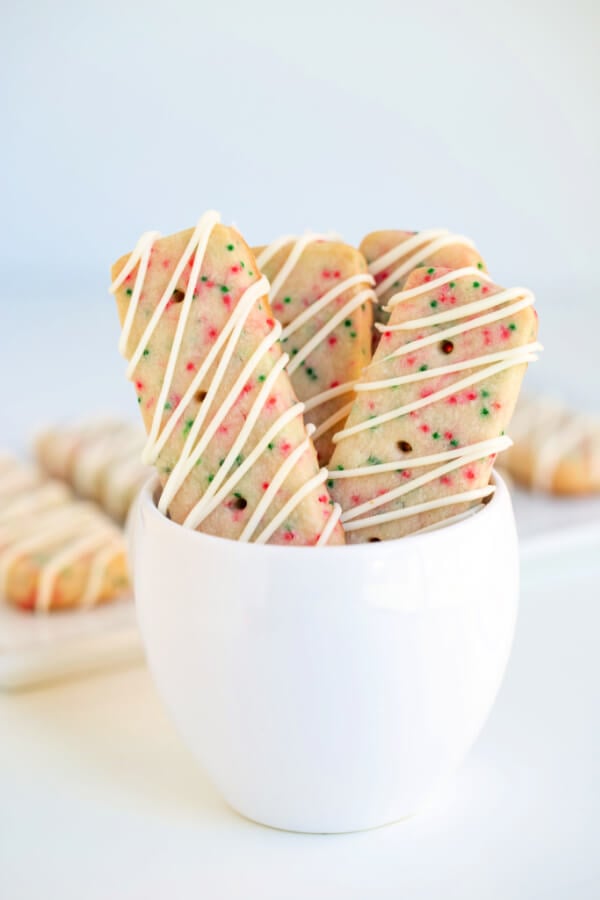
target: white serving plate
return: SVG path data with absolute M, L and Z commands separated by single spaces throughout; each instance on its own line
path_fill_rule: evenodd
M 576 498 L 564 498 L 551 496 L 537 492 L 527 491 L 511 486 L 511 494 L 519 537 L 521 558 L 524 564 L 530 559 L 569 552 L 578 547 L 592 549 L 596 547 L 600 557 L 600 496 Z
M 0 689 L 12 689 L 32 686 L 43 682 L 140 661 L 143 657 L 135 616 L 134 603 L 130 597 L 94 609 L 43 615 L 21 611 L 12 607 L 0 598 Z

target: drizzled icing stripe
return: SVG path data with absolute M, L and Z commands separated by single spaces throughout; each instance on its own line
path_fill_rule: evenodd
M 316 429 L 313 438 L 316 439 L 327 432 L 341 421 L 345 421 L 347 418 L 354 404 L 351 402 L 341 407 L 324 420 Z
M 462 448 L 463 452 L 456 458 L 402 485 L 351 509 L 342 514 L 342 522 L 347 522 L 405 495 L 436 480 L 449 473 L 468 464 L 475 462 L 487 456 L 492 456 L 508 448 L 512 442 L 506 437 L 501 437 L 489 442 L 490 446 L 484 451 L 477 449 L 472 452 L 466 452 L 469 448 Z
M 194 254 L 192 270 L 181 308 L 160 394 L 156 407 L 143 456 L 144 462 L 154 462 L 173 431 L 178 418 L 178 411 L 186 408 L 200 386 L 214 369 L 201 406 L 187 437 L 177 462 L 165 483 L 158 505 L 161 512 L 166 513 L 172 501 L 216 433 L 223 420 L 236 401 L 248 378 L 281 337 L 282 327 L 278 321 L 256 348 L 207 425 L 206 421 L 238 343 L 246 321 L 256 302 L 268 293 L 269 283 L 263 276 L 246 289 L 182 398 L 161 430 L 162 411 L 168 394 L 177 363 L 193 297 L 201 272 L 204 257 L 213 228 L 220 220 L 218 214 L 210 211 L 201 218 L 147 326 L 130 359 L 127 375 L 132 376 L 146 346 L 161 317 L 186 265 Z M 245 424 L 209 488 L 190 511 L 182 525 L 195 529 L 221 501 L 225 491 L 238 481 L 256 460 L 268 442 L 262 439 L 235 473 L 226 480 L 262 409 L 277 377 L 290 360 L 285 354 L 276 364 L 250 408 Z M 140 240 L 125 268 L 110 288 L 112 293 L 138 268 L 130 305 L 125 321 L 128 331 L 121 345 L 126 348 L 145 279 L 152 246 L 156 236 L 153 232 Z M 308 437 L 281 466 L 245 528 L 240 540 L 249 540 L 267 511 L 277 491 L 293 467 L 292 459 L 297 459 L 310 443 Z M 300 404 L 282 415 L 270 430 L 275 434 L 304 409 Z M 288 501 L 297 506 L 312 489 L 303 484 Z M 299 259 L 303 246 L 296 248 Z M 268 248 L 273 255 L 278 248 Z
M 511 427 L 517 444 L 521 442 L 530 444 L 534 462 L 531 480 L 532 486 L 541 490 L 550 490 L 558 467 L 567 456 L 587 441 L 590 445 L 590 457 L 593 463 L 596 458 L 596 467 L 592 467 L 592 478 L 600 476 L 600 422 L 597 418 L 569 412 L 562 404 L 546 399 L 532 399 L 522 398 L 517 407 Z
M 260 270 L 281 249 L 290 243 L 294 243 L 294 247 L 277 275 L 271 283 L 271 295 L 275 297 L 297 264 L 305 248 L 311 243 L 319 241 L 329 241 L 339 238 L 335 233 L 323 234 L 309 233 L 299 238 L 288 236 L 277 239 L 264 249 L 257 257 L 257 264 Z
M 248 379 L 263 358 L 279 339 L 282 327 L 278 322 L 260 343 L 242 369 L 238 377 L 214 414 L 202 435 L 200 431 L 216 395 L 234 352 L 242 326 L 241 322 L 239 328 L 235 328 L 208 388 L 206 396 L 186 440 L 179 459 L 165 483 L 159 503 L 159 509 L 165 514 L 174 497 L 216 433 L 218 428 L 238 397 Z
M 487 487 L 450 495 L 387 513 L 377 515 L 361 520 L 344 523 L 344 532 L 356 531 L 364 528 L 386 523 L 443 508 L 456 504 L 486 499 L 492 496 L 496 489 L 494 485 L 488 485 Z
M 412 458 L 405 463 L 401 460 L 349 469 L 330 471 L 329 479 L 336 480 L 374 475 L 393 471 L 397 472 L 409 467 L 412 469 L 457 459 L 475 453 L 477 459 L 496 453 L 511 446 L 513 442 L 509 437 L 503 437 L 491 439 L 464 447 L 416 458 Z M 467 464 L 463 459 L 463 464 Z M 414 482 L 410 482 L 413 487 Z
M 311 443 L 311 436 L 314 430 L 313 425 L 306 426 L 307 436 L 284 461 L 276 472 L 263 496 L 257 505 L 238 539 L 243 542 L 248 542 L 254 533 L 283 483 L 298 461 L 309 448 Z
M 303 404 L 296 404 L 281 415 L 256 445 L 240 466 L 230 477 L 205 507 L 203 502 L 204 496 L 192 510 L 185 521 L 186 527 L 195 528 L 220 504 L 247 472 L 273 440 L 289 422 L 303 413 Z
M 374 300 L 374 277 L 366 272 L 351 276 L 333 287 L 315 302 L 301 312 L 282 330 L 282 342 L 284 343 L 303 326 L 329 306 L 335 300 L 351 288 L 362 284 L 370 286 L 352 298 L 326 322 L 324 326 L 301 347 L 291 360 L 287 368 L 290 375 L 298 369 L 307 358 L 344 319 L 365 302 Z M 301 237 L 286 236 L 275 241 L 264 249 L 257 257 L 257 264 L 261 268 L 273 258 L 277 252 L 290 244 L 294 245 L 283 265 L 271 282 L 271 297 L 275 299 L 298 263 L 305 249 L 313 242 L 335 240 L 340 238 L 334 234 L 308 234 Z M 307 411 L 315 408 L 346 391 L 338 388 L 325 391 L 310 398 L 306 405 Z
M 328 477 L 332 479 L 358 477 L 411 467 L 435 465 L 435 468 L 403 485 L 388 491 L 342 513 L 341 519 L 346 530 L 356 530 L 444 507 L 456 502 L 461 503 L 490 496 L 495 487 L 489 485 L 481 490 L 464 492 L 377 515 L 367 515 L 358 522 L 354 520 L 408 494 L 454 470 L 488 456 L 493 457 L 513 443 L 506 435 L 483 442 L 419 458 L 360 467 L 348 470 L 332 471 Z M 342 430 L 332 437 L 335 443 L 430 405 L 471 385 L 511 368 L 537 359 L 535 352 L 543 348 L 535 342 L 523 346 L 474 358 L 453 365 L 374 382 L 356 383 L 355 392 L 389 388 L 432 378 L 437 376 L 479 367 L 479 371 L 427 396 Z M 526 308 L 534 303 L 533 293 L 525 289 L 518 288 L 499 292 L 490 298 L 460 307 L 450 313 L 435 314 L 403 323 L 383 330 L 407 330 L 463 319 L 457 326 L 410 342 L 371 366 L 410 352 L 424 345 L 438 342 L 445 337 L 462 333 L 480 325 L 494 315 L 497 319 L 504 318 L 519 308 Z M 421 294 L 427 294 L 451 280 L 460 277 L 455 270 L 450 276 L 446 275 L 413 289 L 401 292 L 392 298 L 393 305 Z M 480 316 L 469 321 L 466 317 L 490 307 L 490 300 L 496 305 L 509 303 L 497 313 Z M 463 276 L 472 274 L 472 268 L 462 269 Z M 509 305 L 516 296 L 523 298 L 518 303 Z
M 347 382 L 316 395 L 304 401 L 305 410 L 308 411 L 330 400 L 343 395 L 348 394 L 353 392 L 356 382 L 352 381 L 353 382 Z
M 446 228 L 419 232 L 396 246 L 372 262 L 369 266 L 369 271 L 374 275 L 378 274 L 390 265 L 401 259 L 403 260 L 397 268 L 379 284 L 375 288 L 376 296 L 380 297 L 399 280 L 415 268 L 418 264 L 445 247 L 458 245 L 476 249 L 474 243 L 466 236 L 451 234 Z
M 285 521 L 304 498 L 314 489 L 323 484 L 327 477 L 327 469 L 322 468 L 317 475 L 307 481 L 304 485 L 284 506 L 274 517 L 272 520 L 255 539 L 255 543 L 260 544 L 265 544 L 275 531 L 278 526 Z
M 439 276 L 432 280 L 426 280 L 421 284 L 409 289 L 405 289 L 393 295 L 387 303 L 385 310 L 390 311 L 398 304 L 427 293 L 433 288 L 437 288 L 466 276 L 476 276 L 479 280 L 492 284 L 493 280 L 488 274 L 472 266 L 467 266 L 456 269 L 453 269 L 443 275 Z
M 64 502 L 65 489 L 51 482 L 43 484 L 32 494 L 11 505 L 13 514 L 3 518 L 0 530 L 0 591 L 6 592 L 11 566 L 23 556 L 32 553 L 50 554 L 48 560 L 41 564 L 35 604 L 36 611 L 47 611 L 50 607 L 55 584 L 62 571 L 85 554 L 93 554 L 91 560 L 82 602 L 93 605 L 99 598 L 105 573 L 115 554 L 122 551 L 122 543 L 119 532 L 107 521 L 99 517 L 94 508 L 82 503 Z M 105 547 L 108 552 L 98 553 Z M 36 514 L 32 525 L 32 512 Z
M 96 554 L 91 566 L 81 604 L 87 606 L 92 605 L 99 595 L 104 573 L 113 554 L 107 559 L 96 553 L 105 547 L 107 541 L 111 536 L 111 532 L 108 528 L 79 538 L 62 551 L 56 554 L 52 559 L 43 569 L 39 579 L 36 602 L 36 609 L 40 611 L 49 611 L 51 604 L 54 586 L 59 575 L 63 571 L 74 562 L 88 554 Z
M 342 510 L 341 506 L 336 502 L 333 506 L 331 514 L 315 546 L 323 546 L 327 544 L 330 537 L 341 518 Z
M 375 427 L 429 405 L 454 393 L 517 365 L 521 365 L 538 359 L 529 349 L 532 345 L 525 345 L 523 354 L 515 354 L 503 361 L 491 366 L 487 366 L 471 376 L 454 382 L 450 385 L 425 397 L 380 415 L 338 432 L 333 438 L 334 444 L 355 434 Z

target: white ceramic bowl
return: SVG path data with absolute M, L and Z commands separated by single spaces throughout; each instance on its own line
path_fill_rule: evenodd
M 515 626 L 518 592 L 517 542 L 510 498 L 503 480 L 495 475 L 497 490 L 491 502 L 473 517 L 440 530 L 395 541 L 342 547 L 294 548 L 236 543 L 181 528 L 159 513 L 154 502 L 155 480 L 144 488 L 133 515 L 133 550 L 136 603 L 149 663 L 159 690 L 185 739 L 225 800 L 244 816 L 270 826 L 304 832 L 347 832 L 375 827 L 413 814 L 465 757 L 491 709 L 507 663 Z

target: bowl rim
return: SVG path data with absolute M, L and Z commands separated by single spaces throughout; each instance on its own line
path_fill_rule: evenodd
M 238 553 L 268 554 L 297 553 L 325 554 L 330 559 L 334 553 L 370 554 L 399 552 L 400 547 L 418 552 L 420 548 L 430 551 L 440 540 L 447 540 L 449 533 L 456 541 L 466 540 L 473 531 L 485 527 L 490 518 L 499 514 L 508 506 L 512 512 L 510 493 L 503 477 L 493 469 L 490 480 L 495 486 L 496 490 L 487 504 L 482 504 L 480 509 L 464 519 L 422 534 L 417 533 L 390 540 L 380 541 L 376 545 L 365 543 L 316 546 L 307 545 L 289 546 L 243 542 L 186 528 L 168 518 L 159 510 L 155 500 L 159 477 L 154 472 L 139 491 L 135 506 L 134 515 L 137 522 L 144 512 L 162 528 L 180 536 L 177 540 L 188 540 L 222 549 L 228 544 L 231 551 L 236 546 Z

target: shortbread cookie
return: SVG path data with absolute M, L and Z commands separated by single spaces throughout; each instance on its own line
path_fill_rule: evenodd
M 35 440 L 35 451 L 38 462 L 47 473 L 68 482 L 79 496 L 94 500 L 110 515 L 119 521 L 124 521 L 131 504 L 145 480 L 149 477 L 150 469 L 140 461 L 144 443 L 143 431 L 139 427 L 115 419 L 98 419 L 69 426 L 55 426 L 45 429 Z
M 163 238 L 154 233 L 143 236 L 134 252 L 118 261 L 112 271 L 122 330 L 120 348 L 129 361 L 128 375 L 134 384 L 148 437 L 144 460 L 155 465 L 163 487 L 158 507 L 178 523 L 214 535 L 252 542 L 297 545 L 344 543 L 338 510 L 332 503 L 325 484 L 326 470 L 319 470 L 311 435 L 313 428 L 303 423 L 303 405 L 297 401 L 285 367 L 289 360 L 280 348 L 281 325 L 275 321 L 268 300 L 268 281 L 259 273 L 254 256 L 237 231 L 220 224 L 216 213 L 203 215 L 196 228 Z
M 511 426 L 511 434 L 514 444 L 502 458 L 502 465 L 517 482 L 529 488 L 561 495 L 583 495 L 600 491 L 600 417 L 576 413 L 561 403 L 549 398 L 525 396 L 520 398 Z
M 465 267 L 458 270 L 417 268 L 407 280 L 405 290 L 390 299 L 392 314 L 388 326 L 379 326 L 383 335 L 372 362 L 357 385 L 353 408 L 343 430 L 334 435 L 336 449 L 331 462 L 330 483 L 333 495 L 343 508 L 342 520 L 350 543 L 394 538 L 428 528 L 445 519 L 454 519 L 489 498 L 494 489 L 488 482 L 495 455 L 511 443 L 504 433 L 512 413 L 527 363 L 535 358 L 537 325 L 532 293 L 522 288 L 503 290 L 475 267 Z
M 367 261 L 370 273 L 374 276 L 376 284 L 375 290 L 378 303 L 376 308 L 378 321 L 383 322 L 387 321 L 387 315 L 384 308 L 393 295 L 402 290 L 410 273 L 417 267 L 424 266 L 428 268 L 443 267 L 450 269 L 457 269 L 463 267 L 473 267 L 486 272 L 486 266 L 473 242 L 467 237 L 451 233 L 444 229 L 432 229 L 419 232 L 396 230 L 386 230 L 373 232 L 367 235 L 360 244 L 360 249 Z
M 364 257 L 356 249 L 326 235 L 308 234 L 298 238 L 285 236 L 266 247 L 255 248 L 258 266 L 271 283 L 270 299 L 273 313 L 283 326 L 281 342 L 290 359 L 287 369 L 298 398 L 305 404 L 305 420 L 317 427 L 313 437 L 320 463 L 327 464 L 333 450 L 331 435 L 348 414 L 353 384 L 371 359 L 373 278 L 369 275 Z
M 23 609 L 45 611 L 90 606 L 112 600 L 126 593 L 129 587 L 123 536 L 117 527 L 94 506 L 73 499 L 71 492 L 61 482 L 44 479 L 38 472 L 15 461 L 8 469 L 3 469 L 0 481 L 0 594 L 12 604 Z

